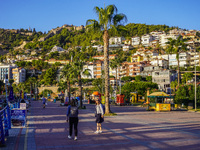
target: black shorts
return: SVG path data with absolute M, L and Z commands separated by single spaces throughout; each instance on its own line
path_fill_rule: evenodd
M 104 118 L 101 117 L 101 114 L 97 114 L 96 117 L 96 123 L 100 123 L 104 122 Z

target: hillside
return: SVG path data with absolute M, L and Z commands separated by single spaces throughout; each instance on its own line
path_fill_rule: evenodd
M 36 32 L 34 28 L 34 30 L 22 29 L 12 30 L 0 29 L 0 51 L 4 50 L 9 51 L 9 50 L 13 51 L 15 48 L 21 45 L 26 41 L 27 43 L 24 48 L 27 49 L 38 49 L 40 48 L 47 51 L 51 49 L 52 47 L 56 45 L 66 49 L 70 47 L 77 46 L 87 46 L 91 45 L 91 40 L 94 40 L 98 42 L 94 44 L 102 44 L 102 38 L 100 34 L 95 34 L 91 31 L 85 32 L 87 31 L 83 30 L 83 26 L 78 27 L 74 26 L 64 25 L 60 27 L 53 29 L 47 34 L 43 34 L 42 32 Z M 149 33 L 153 31 L 163 31 L 167 32 L 170 30 L 175 28 L 176 27 L 171 27 L 164 25 L 155 25 L 137 24 L 131 23 L 126 25 L 127 30 L 126 32 L 122 32 L 117 35 L 114 32 L 110 31 L 110 35 L 113 36 L 123 36 L 127 37 L 140 36 Z

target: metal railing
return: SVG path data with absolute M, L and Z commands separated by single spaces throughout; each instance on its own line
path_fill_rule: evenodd
M 15 108 L 19 108 L 19 103 L 13 103 L 15 104 L 10 104 L 10 106 L 8 105 L 1 110 L 0 111 L 0 146 L 5 145 L 5 137 L 8 136 L 9 136 L 9 129 L 11 129 L 11 109 Z

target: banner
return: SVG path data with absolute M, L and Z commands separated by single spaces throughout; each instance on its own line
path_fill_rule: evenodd
M 14 109 L 12 109 L 11 112 L 11 124 L 12 126 L 25 127 L 26 123 L 26 110 Z

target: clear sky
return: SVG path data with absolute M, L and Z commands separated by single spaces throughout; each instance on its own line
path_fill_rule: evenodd
M 94 6 L 103 7 L 111 4 L 115 4 L 118 9 L 118 13 L 123 13 L 127 16 L 128 20 L 127 24 L 130 23 L 136 23 L 155 24 L 153 25 L 161 24 L 165 24 L 171 26 L 177 26 L 184 29 L 191 29 L 200 30 L 200 0 L 0 0 L 0 28 L 9 29 L 18 29 L 22 28 L 27 29 L 30 27 L 42 32 L 47 31 L 47 32 L 53 28 L 67 24 L 71 25 L 72 24 L 77 26 L 81 25 L 85 26 L 87 19 L 98 19 L 96 15 L 93 10 Z

